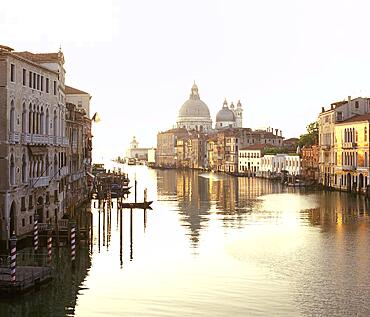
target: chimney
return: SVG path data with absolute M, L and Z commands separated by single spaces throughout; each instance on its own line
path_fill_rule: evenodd
M 282 137 L 282 130 L 280 130 L 280 137 Z
M 348 96 L 348 103 L 351 102 L 351 96 Z
M 279 129 L 275 129 L 275 133 L 277 137 L 278 135 L 278 133 Z
M 321 112 L 325 112 L 325 108 L 323 106 Z

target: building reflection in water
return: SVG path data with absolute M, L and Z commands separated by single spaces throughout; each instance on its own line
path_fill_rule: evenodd
M 91 265 L 91 250 L 89 244 L 91 240 L 89 238 L 77 245 L 76 256 L 76 262 L 73 268 L 71 262 L 70 249 L 69 245 L 65 247 L 60 247 L 59 251 L 55 246 L 52 251 L 53 253 L 52 265 L 54 268 L 53 279 L 50 283 L 41 286 L 40 290 L 36 290 L 22 295 L 21 298 L 9 299 L 2 299 L 0 302 L 0 316 L 12 316 L 16 317 L 33 316 L 64 316 L 74 316 L 75 306 L 79 295 L 85 291 L 84 282 L 88 276 Z M 28 248 L 18 251 L 19 258 L 25 263 L 29 263 L 30 257 L 33 253 L 32 248 Z M 41 247 L 38 252 L 46 259 L 46 247 Z M 83 222 L 91 218 L 90 210 L 87 210 L 87 216 Z
M 307 218 L 312 225 L 320 225 L 324 231 L 332 229 L 334 224 L 336 224 L 335 228 L 339 231 L 343 224 L 351 224 L 363 221 L 369 221 L 369 205 L 368 201 L 364 196 L 348 194 L 343 192 L 321 192 L 317 193 L 318 199 L 318 207 L 304 211 L 303 214 L 307 212 Z
M 159 170 L 157 176 L 157 188 L 159 200 L 176 200 L 178 205 L 180 219 L 184 227 L 188 229 L 188 234 L 191 244 L 195 249 L 198 245 L 201 232 L 206 230 L 208 222 L 213 215 L 221 219 L 225 227 L 239 227 L 245 225 L 245 218 L 260 201 L 257 198 L 262 195 L 281 192 L 281 185 L 267 180 L 254 178 L 240 177 L 235 177 L 223 174 L 207 173 L 191 170 Z

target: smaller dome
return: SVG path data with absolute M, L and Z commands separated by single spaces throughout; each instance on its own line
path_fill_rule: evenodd
M 233 112 L 229 108 L 225 107 L 224 107 L 217 113 L 216 118 L 216 122 L 230 122 L 235 121 L 235 116 Z

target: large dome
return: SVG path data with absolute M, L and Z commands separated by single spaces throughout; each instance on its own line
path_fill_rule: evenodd
M 208 106 L 200 99 L 197 86 L 195 83 L 192 87 L 190 96 L 188 100 L 184 103 L 180 109 L 177 122 L 177 126 L 183 128 L 190 130 L 194 129 L 197 130 L 210 130 L 212 127 L 212 122 Z
M 228 122 L 235 121 L 235 116 L 233 112 L 228 108 L 224 107 L 217 113 L 216 118 L 216 122 Z
M 192 99 L 188 99 L 182 106 L 179 111 L 179 118 L 182 117 L 207 117 L 208 120 L 210 117 L 210 113 L 208 107 L 203 101 L 199 99 L 198 100 Z

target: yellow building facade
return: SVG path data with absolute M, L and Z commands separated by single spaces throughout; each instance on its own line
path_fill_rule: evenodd
M 338 189 L 356 192 L 366 192 L 367 186 L 369 182 L 369 140 L 370 114 L 366 114 L 353 117 L 335 125 L 335 142 L 334 146 L 335 164 L 334 187 Z

